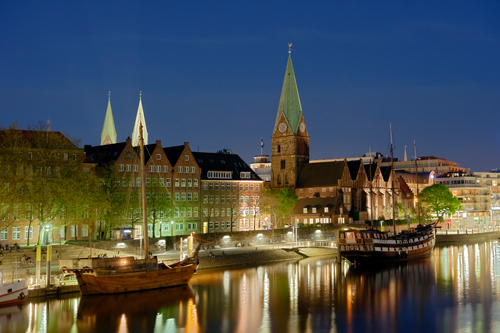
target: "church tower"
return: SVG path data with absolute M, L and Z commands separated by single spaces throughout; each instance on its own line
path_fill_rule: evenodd
M 132 146 L 139 146 L 140 144 L 140 125 L 142 124 L 143 129 L 143 133 L 144 145 L 148 145 L 148 134 L 145 119 L 144 113 L 142 105 L 142 92 L 140 92 L 140 99 L 137 113 L 134 127 L 132 135 Z
M 117 133 L 116 133 L 114 121 L 112 111 L 110 100 L 110 93 L 109 91 L 108 98 L 108 104 L 103 127 L 101 135 L 101 145 L 115 144 L 117 141 Z
M 291 58 L 291 52 L 289 49 L 289 56 L 275 124 L 271 141 L 271 188 L 285 188 L 294 189 L 302 164 L 309 162 L 309 138 L 303 115 Z

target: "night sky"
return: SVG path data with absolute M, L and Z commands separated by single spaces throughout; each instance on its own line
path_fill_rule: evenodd
M 231 149 L 249 163 L 260 153 L 260 138 L 265 141 L 264 154 L 270 154 L 270 143 L 288 57 L 288 43 L 293 43 L 292 58 L 304 115 L 310 137 L 311 159 L 361 156 L 370 149 L 389 155 L 389 123 L 392 123 L 396 157 L 403 159 L 404 146 L 408 146 L 408 156 L 413 155 L 413 139 L 417 142 L 418 156 L 433 155 L 446 158 L 474 171 L 487 171 L 499 167 L 500 145 L 499 118 L 500 96 L 500 2 L 496 1 L 331 1 L 314 2 L 298 1 L 136 1 L 16 1 L 0 0 L 0 124 L 5 127 L 16 120 L 22 128 L 50 119 L 51 129 L 67 133 L 84 144 L 99 145 L 109 90 L 119 143 L 132 133 L 141 90 L 150 143 L 161 139 L 163 146 L 181 145 L 188 140 L 193 151 L 214 152 L 223 148 Z

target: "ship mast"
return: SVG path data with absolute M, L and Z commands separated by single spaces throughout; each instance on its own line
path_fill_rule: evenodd
M 394 182 L 395 176 L 393 162 L 393 146 L 392 129 L 392 125 L 390 122 L 390 134 L 391 144 L 390 148 L 391 158 L 391 181 L 392 201 L 392 217 L 394 234 L 396 234 L 395 213 L 395 201 Z
M 370 204 L 371 208 L 370 211 L 371 225 L 372 229 L 374 227 L 373 222 L 373 211 L 374 207 L 373 202 L 373 177 L 372 164 L 372 160 L 371 147 L 369 147 L 370 162 L 369 166 L 369 170 L 370 176 L 369 174 L 370 188 Z
M 143 226 L 144 250 L 144 257 L 146 260 L 149 256 L 149 243 L 148 238 L 147 217 L 147 213 L 146 190 L 145 167 L 144 147 L 143 132 L 143 127 L 141 122 L 140 127 L 140 156 L 141 178 L 141 182 L 142 204 Z
M 419 224 L 421 224 L 420 207 L 419 193 L 418 184 L 418 166 L 417 161 L 416 146 L 415 139 L 414 141 L 414 145 L 415 163 L 416 183 L 416 188 L 417 204 L 417 208 L 418 218 Z

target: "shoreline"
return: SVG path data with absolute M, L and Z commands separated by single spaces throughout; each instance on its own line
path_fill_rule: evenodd
M 228 268 L 242 266 L 249 266 L 263 264 L 268 264 L 277 262 L 298 260 L 312 257 L 331 256 L 337 256 L 337 249 L 333 248 L 315 248 L 310 247 L 306 248 L 298 248 L 294 250 L 290 249 L 260 250 L 261 251 L 222 255 L 217 255 L 214 257 L 200 257 L 200 263 L 197 271 L 202 271 L 215 270 L 221 268 Z

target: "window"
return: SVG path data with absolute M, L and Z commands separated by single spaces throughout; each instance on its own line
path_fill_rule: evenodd
M 156 157 L 157 160 L 161 160 L 161 154 L 157 154 Z
M 254 186 L 252 183 L 250 186 L 250 191 L 254 191 Z
M 129 164 L 126 165 L 126 170 L 127 172 L 131 172 L 131 165 Z
M 119 164 L 119 172 L 124 172 L 124 164 Z
M 166 173 L 168 172 L 168 166 L 163 166 L 163 172 Z
M 179 193 L 175 193 L 175 200 L 177 203 L 180 199 L 180 194 Z
M 154 165 L 150 165 L 149 168 L 149 172 L 154 172 Z
M 280 163 L 280 167 L 281 169 L 285 169 L 285 160 L 281 160 Z
M 245 203 L 249 203 L 249 196 L 245 196 Z
M 138 177 L 136 179 L 136 185 L 137 187 L 141 187 L 141 179 L 142 178 Z
M 229 192 L 231 189 L 231 184 L 230 183 L 226 183 L 226 187 Z
M 221 204 L 225 204 L 225 200 L 226 202 L 225 197 L 223 194 L 221 197 Z
M 188 179 L 187 180 L 187 187 L 192 187 L 192 179 L 190 178 Z
M 192 201 L 192 193 L 190 192 L 188 193 L 187 194 L 187 201 Z
M 209 203 L 212 204 L 214 203 L 214 197 L 215 196 L 211 195 L 209 197 Z
M 195 173 L 196 171 L 195 172 L 195 167 L 191 167 L 191 173 Z
M 169 178 L 164 179 L 166 180 L 166 187 L 171 187 L 171 179 Z
M 158 185 L 158 179 L 157 178 L 153 178 L 152 183 L 153 183 L 153 187 L 157 187 Z
M 203 183 L 203 190 L 206 191 L 208 190 L 208 184 L 207 183 Z
M 181 187 L 186 187 L 186 180 L 187 179 L 183 178 L 181 180 Z
M 75 161 L 76 161 L 76 154 L 73 154 L 72 156 L 72 160 Z
M 207 173 L 207 177 L 210 178 L 216 178 L 231 179 L 232 177 L 232 172 L 213 171 L 212 171 L 208 171 Z
M 193 217 L 198 217 L 198 207 L 193 207 Z
M 215 197 L 215 204 L 220 204 L 220 197 L 221 196 L 217 195 Z
M 250 178 L 251 173 L 249 172 L 240 172 L 240 177 L 243 179 L 250 179 L 251 177 Z
M 308 212 L 308 208 L 306 207 L 303 208 L 303 213 L 307 213 Z
M 245 191 L 248 191 L 249 189 L 249 184 L 245 184 Z
M 190 218 L 192 217 L 192 207 L 188 207 L 187 210 L 187 217 Z
M 28 152 L 28 160 L 32 160 L 33 154 L 32 152 Z
M 181 173 L 183 173 L 183 167 L 181 166 L 178 167 L 178 172 Z
M 255 186 L 255 190 L 258 191 L 259 191 L 259 184 L 256 184 Z
M 3 228 L 5 229 L 0 230 L 0 240 L 7 240 L 8 238 L 8 228 Z
M 193 201 L 197 202 L 198 200 L 198 194 L 199 193 L 195 192 L 193 194 Z
M 193 187 L 198 188 L 198 179 L 194 179 L 193 183 L 194 183 Z
M 220 187 L 219 183 L 215 183 L 215 190 L 218 191 L 219 189 L 219 185 Z
M 81 236 L 84 237 L 88 237 L 88 225 L 82 225 Z
M 329 212 L 329 208 L 327 205 L 324 209 L 325 213 L 328 213 Z
M 180 185 L 180 179 L 179 178 L 175 178 L 175 187 L 179 187 Z
M 156 171 L 157 173 L 161 172 L 161 166 L 159 165 L 156 166 Z
M 221 191 L 224 191 L 225 189 L 225 183 L 221 183 L 220 186 Z
M 161 178 L 159 179 L 160 185 L 161 187 L 165 187 L 165 183 L 163 178 Z
M 174 216 L 175 218 L 179 218 L 179 207 L 175 207 L 174 212 Z M 176 230 L 178 230 L 177 225 L 176 226 Z
M 185 161 L 189 161 L 189 155 L 185 155 Z
M 21 227 L 13 227 L 12 230 L 12 239 L 15 240 L 20 240 L 20 237 Z
M 229 217 L 231 217 L 231 210 L 232 209 L 228 208 L 226 210 L 226 215 Z
M 243 204 L 244 202 L 244 196 L 240 196 L 239 199 L 240 204 Z
M 133 172 L 138 172 L 138 165 L 134 165 L 133 170 L 135 171 Z
M 237 189 L 236 183 L 233 183 L 232 186 L 232 190 L 235 191 L 236 191 L 236 187 Z
M 146 178 L 146 186 L 149 187 L 150 187 L 151 183 L 151 178 Z
M 244 189 L 244 185 L 241 183 L 240 182 L 239 189 L 241 191 L 245 190 Z
M 209 188 L 212 192 L 214 188 L 214 183 L 210 182 L 212 183 L 209 183 Z
M 181 201 L 184 202 L 186 201 L 186 193 L 181 193 Z
M 63 157 L 64 161 L 68 161 L 68 153 L 64 153 Z

